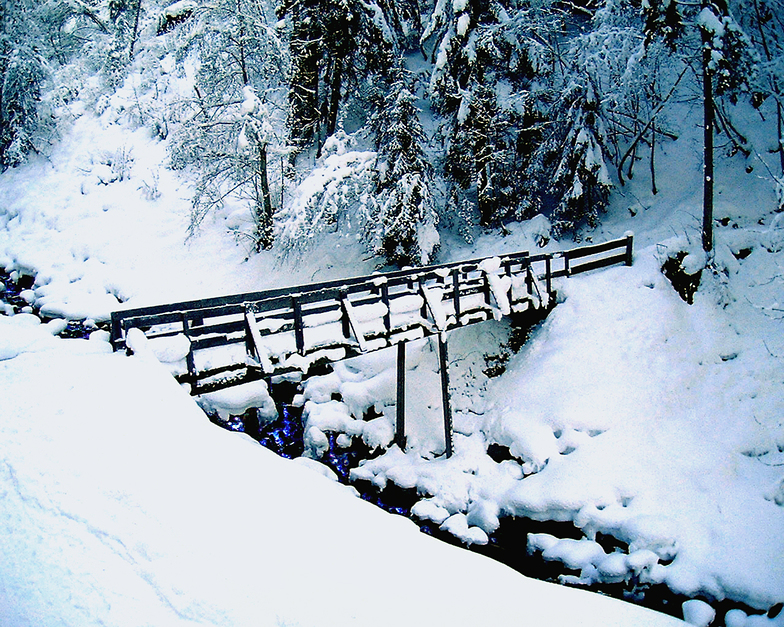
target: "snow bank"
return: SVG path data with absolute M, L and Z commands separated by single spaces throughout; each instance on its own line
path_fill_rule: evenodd
M 783 353 L 774 333 L 779 323 L 773 318 L 750 311 L 749 303 L 741 300 L 744 318 L 754 325 L 743 331 L 718 309 L 709 288 L 693 306 L 686 305 L 660 274 L 655 249 L 638 252 L 634 268 L 619 267 L 561 282 L 557 287 L 563 301 L 519 354 L 509 361 L 507 373 L 489 382 L 481 421 L 455 435 L 455 456 L 435 463 L 409 451 L 405 456 L 394 450 L 365 463 L 352 475 L 383 486 L 388 481 L 415 488 L 425 497 L 414 507 L 414 515 L 442 523 L 449 516 L 465 515 L 466 524 L 491 534 L 505 515 L 572 522 L 585 533 L 584 541 L 552 538 L 553 545 L 530 539 L 530 549 L 562 562 L 579 574 L 563 578 L 575 584 L 631 581 L 666 585 L 682 595 L 737 600 L 764 610 L 781 601 L 784 589 L 784 517 L 781 510 L 783 414 L 779 357 Z M 621 552 L 607 554 L 594 540 L 598 533 L 613 536 L 629 547 Z M 485 453 L 490 442 L 507 447 L 513 459 L 497 463 Z M 470 543 L 460 517 L 448 527 L 456 536 Z M 757 279 L 754 253 L 743 264 L 750 270 L 753 287 L 764 282 Z M 756 287 L 748 295 L 760 298 Z
M 40 352 L 25 353 L 0 363 L 0 496 L 0 623 L 8 627 L 163 625 L 337 625 L 530 625 L 675 626 L 679 621 L 617 601 L 524 578 L 498 563 L 444 544 L 420 533 L 414 524 L 357 499 L 350 490 L 321 475 L 324 471 L 276 457 L 246 436 L 216 428 L 155 359 L 69 350 L 62 341 Z M 4 320 L 0 334 L 4 340 L 16 330 Z M 86 349 L 96 342 L 73 340 Z

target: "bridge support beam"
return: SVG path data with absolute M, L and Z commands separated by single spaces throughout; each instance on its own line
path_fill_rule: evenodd
M 452 428 L 452 418 L 449 391 L 449 384 L 448 361 L 447 345 L 444 332 L 438 334 L 439 367 L 441 380 L 443 413 L 444 421 L 445 443 L 445 449 L 446 457 L 449 458 L 453 455 Z
M 405 430 L 405 384 L 406 362 L 406 343 L 402 341 L 397 344 L 397 384 L 396 407 L 396 413 L 395 442 L 401 450 L 405 450 L 406 441 Z

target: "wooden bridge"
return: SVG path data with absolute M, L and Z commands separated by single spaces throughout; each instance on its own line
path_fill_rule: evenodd
M 515 314 L 545 315 L 554 304 L 553 279 L 612 265 L 632 263 L 633 236 L 629 234 L 621 239 L 560 252 L 532 255 L 527 252 L 306 285 L 113 312 L 111 320 L 111 341 L 115 350 L 129 348 L 126 341 L 132 328 L 142 330 L 153 349 L 165 353 L 176 380 L 189 386 L 193 396 L 256 380 L 297 372 L 305 375 L 313 365 L 333 362 L 397 344 L 397 416 L 395 440 L 402 448 L 405 444 L 405 348 L 407 341 L 437 335 L 447 456 L 453 454 L 446 332 L 452 329 Z

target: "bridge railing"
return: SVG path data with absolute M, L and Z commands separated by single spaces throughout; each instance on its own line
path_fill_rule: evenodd
M 505 315 L 547 308 L 553 300 L 553 279 L 620 263 L 632 264 L 632 234 L 620 239 L 561 252 L 532 255 L 526 252 L 297 286 L 118 311 L 112 314 L 111 341 L 115 350 L 127 348 L 127 335 L 133 329 L 140 329 L 152 346 L 163 346 L 177 338 L 186 350 L 169 354 L 173 374 L 182 382 L 190 383 L 193 394 L 233 385 L 238 382 L 295 371 L 306 371 L 314 362 L 336 360 Z

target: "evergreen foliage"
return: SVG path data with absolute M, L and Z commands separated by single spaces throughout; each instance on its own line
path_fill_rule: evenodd
M 552 126 L 553 131 L 538 151 L 537 160 L 543 170 L 552 174 L 548 191 L 559 200 L 552 214 L 555 235 L 571 232 L 583 223 L 593 227 L 598 224 L 599 213 L 606 205 L 612 184 L 604 157 L 604 131 L 597 94 L 591 82 L 575 80 L 565 88 L 555 105 L 553 117 L 557 122 Z
M 636 164 L 649 158 L 652 194 L 657 192 L 655 156 L 658 145 L 676 138 L 668 106 L 685 95 L 703 102 L 705 183 L 703 228 L 707 248 L 712 234 L 713 133 L 726 134 L 727 154 L 777 151 L 781 169 L 770 178 L 784 181 L 784 0 L 592 0 L 566 4 L 558 0 L 283 0 L 276 7 L 272 0 L 43 0 L 8 0 L 0 5 L 0 169 L 14 166 L 46 145 L 71 101 L 105 112 L 112 90 L 165 88 L 171 72 L 180 72 L 171 84 L 188 84 L 188 93 L 147 100 L 145 113 L 137 100 L 139 122 L 148 127 L 150 116 L 170 148 L 171 165 L 194 176 L 192 231 L 213 211 L 229 203 L 249 208 L 249 228 L 232 227 L 255 248 L 299 249 L 332 232 L 362 240 L 383 262 L 403 266 L 430 262 L 440 242 L 439 229 L 454 229 L 467 238 L 474 227 L 503 228 L 510 221 L 546 214 L 560 237 L 596 226 L 614 185 L 634 177 Z M 733 108 L 747 99 L 766 116 L 775 111 L 773 147 L 757 148 L 732 123 Z M 166 79 L 149 80 L 155 66 L 166 57 Z
M 432 169 L 426 159 L 424 150 L 425 136 L 419 117 L 420 110 L 415 105 L 416 98 L 409 88 L 410 77 L 403 73 L 394 83 L 374 122 L 378 148 L 378 174 L 376 183 L 378 211 L 376 238 L 388 262 L 399 266 L 420 265 L 429 261 L 438 242 L 438 235 L 436 230 L 437 218 L 433 204 L 433 193 L 430 187 Z
M 286 0 L 277 8 L 277 16 L 287 19 L 291 58 L 291 72 L 289 78 L 289 120 L 290 142 L 294 150 L 293 155 L 314 145 L 319 153 L 325 139 L 336 131 L 340 106 L 347 97 L 361 95 L 362 88 L 369 77 L 378 76 L 383 79 L 393 63 L 397 40 L 387 20 L 387 13 L 377 3 L 360 0 Z

